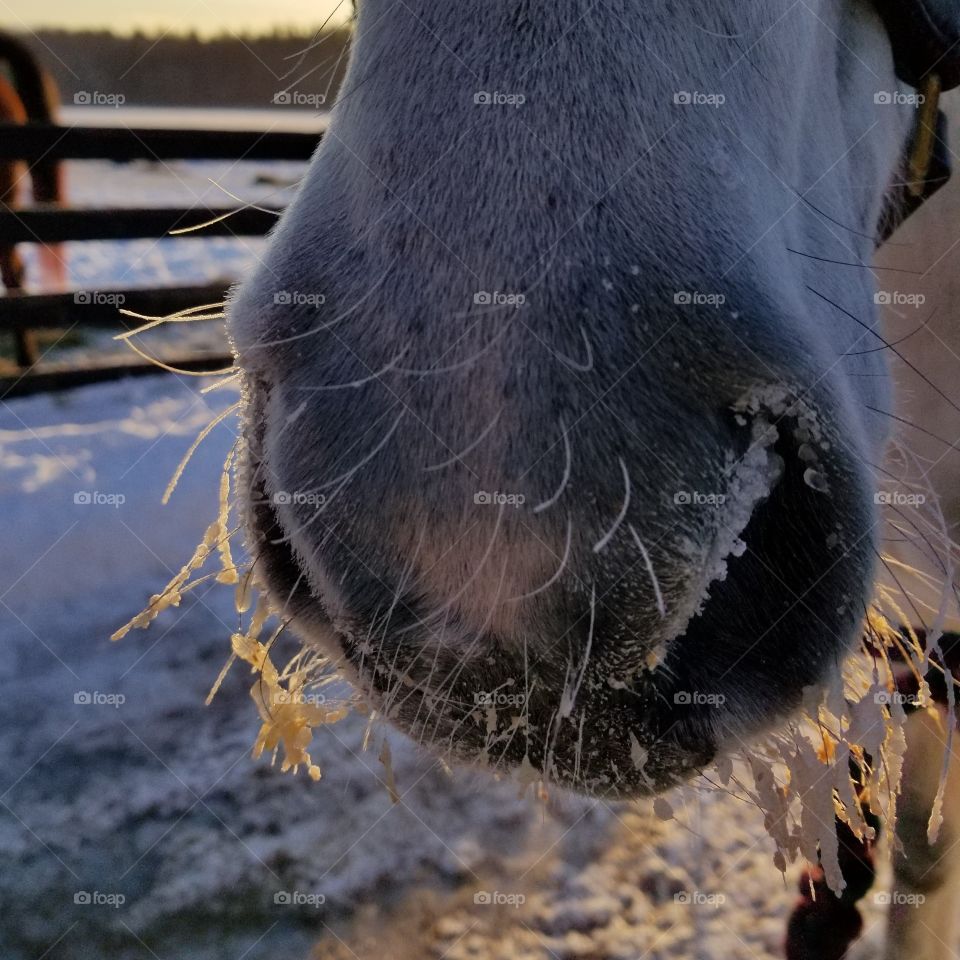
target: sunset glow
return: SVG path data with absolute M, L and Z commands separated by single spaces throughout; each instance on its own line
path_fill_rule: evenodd
M 140 29 L 150 32 L 185 32 L 194 30 L 200 34 L 269 32 L 278 27 L 302 30 L 317 27 L 332 15 L 332 22 L 342 22 L 349 17 L 352 5 L 346 0 L 273 0 L 268 4 L 253 0 L 219 0 L 215 3 L 193 0 L 167 0 L 162 5 L 139 0 L 121 5 L 112 0 L 47 0 L 40 6 L 30 0 L 0 0 L 0 24 L 5 28 L 21 31 L 38 28 L 96 29 L 108 28 L 118 32 L 129 32 Z

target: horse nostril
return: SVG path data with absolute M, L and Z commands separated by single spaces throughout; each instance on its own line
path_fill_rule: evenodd
M 703 721 L 722 718 L 714 700 L 719 697 L 730 716 L 724 719 L 727 735 L 742 736 L 750 730 L 768 726 L 800 705 L 804 688 L 820 683 L 846 651 L 856 633 L 872 572 L 871 516 L 845 452 L 816 446 L 808 430 L 796 423 L 782 422 L 772 453 L 783 466 L 779 480 L 756 507 L 740 537 L 744 548 L 728 558 L 725 576 L 711 585 L 707 602 L 671 646 L 659 689 L 671 703 L 684 692 L 698 691 L 714 697 L 706 706 L 682 702 L 664 721 L 690 723 L 697 713 Z

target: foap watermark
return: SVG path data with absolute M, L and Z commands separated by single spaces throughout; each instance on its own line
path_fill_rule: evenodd
M 273 105 L 309 108 L 318 108 L 326 105 L 326 93 L 307 92 L 296 90 L 284 90 L 275 92 L 271 101 Z
M 278 690 L 271 695 L 271 702 L 276 705 L 298 705 L 323 706 L 326 702 L 326 698 L 324 694 L 316 692 Z
M 884 906 L 897 905 L 918 907 L 922 905 L 926 902 L 926 896 L 922 894 L 909 894 L 898 891 L 893 891 L 889 892 L 879 892 L 874 895 L 874 901 L 877 905 Z
M 121 493 L 109 493 L 98 491 L 85 491 L 76 491 L 73 496 L 73 501 L 75 505 L 84 506 L 109 506 L 117 509 L 125 503 L 126 499 L 125 495 Z
M 897 90 L 893 91 L 877 91 L 874 95 L 874 103 L 878 105 L 911 106 L 920 106 L 926 102 L 926 98 L 924 94 L 916 92 L 905 92 Z
M 526 496 L 522 494 L 480 491 L 474 493 L 474 504 L 481 505 L 512 506 L 517 509 L 524 505 L 526 501 Z
M 324 294 L 314 292 L 292 291 L 282 290 L 274 293 L 273 301 L 275 306 L 305 306 L 317 308 L 325 304 L 326 299 Z
M 726 103 L 726 96 L 722 93 L 714 92 L 688 91 L 678 91 L 674 93 L 673 99 L 674 105 L 687 106 L 706 106 L 718 108 L 722 106 Z
M 96 891 L 78 891 L 74 893 L 73 899 L 74 905 L 87 906 L 106 906 L 114 909 L 118 909 L 126 903 L 126 896 L 121 893 L 108 893 L 94 890 Z
M 708 906 L 716 908 L 722 905 L 726 902 L 726 898 L 724 894 L 708 894 L 701 891 L 682 891 L 674 894 L 674 901 L 679 904 L 697 906 Z
M 123 705 L 126 701 L 126 695 L 119 693 L 106 693 L 98 691 L 76 691 L 73 697 L 73 701 L 75 705 L 104 706 L 109 706 L 116 709 Z
M 514 294 L 497 291 L 480 291 L 474 294 L 473 301 L 475 305 L 482 306 L 505 306 L 517 308 L 526 305 L 526 296 L 523 294 Z
M 474 904 L 485 906 L 509 906 L 518 908 L 527 901 L 525 895 L 517 893 L 506 893 L 498 891 L 479 891 L 474 894 Z
M 474 694 L 475 705 L 483 707 L 506 708 L 522 708 L 526 703 L 526 695 L 522 693 L 508 693 L 504 691 L 481 691 Z
M 674 702 L 676 705 L 699 706 L 723 706 L 727 698 L 722 694 L 708 693 L 697 691 L 679 691 L 674 694 Z
M 907 293 L 899 291 L 877 291 L 874 296 L 874 303 L 881 306 L 898 306 L 918 308 L 924 305 L 926 301 L 926 296 L 921 293 Z
M 124 305 L 126 301 L 126 297 L 124 293 L 107 291 L 91 290 L 74 291 L 73 300 L 75 305 L 112 306 L 120 307 Z
M 726 495 L 717 493 L 705 493 L 698 491 L 679 491 L 674 494 L 673 500 L 675 504 L 683 506 L 704 506 L 713 507 L 722 506 L 726 501 Z
M 907 694 L 896 691 L 880 691 L 874 694 L 874 702 L 879 705 L 895 705 L 917 707 L 922 706 L 922 701 L 919 695 L 915 693 Z
M 273 494 L 272 500 L 275 505 L 292 505 L 325 506 L 327 501 L 326 495 L 318 492 L 302 491 L 279 491 Z
M 726 304 L 726 298 L 725 294 L 696 291 L 678 291 L 674 293 L 673 300 L 675 305 L 682 306 L 705 306 L 718 307 Z
M 507 106 L 518 108 L 526 103 L 526 96 L 521 93 L 510 93 L 498 91 L 479 91 L 474 94 L 474 104 L 484 106 Z
M 916 507 L 924 505 L 927 500 L 926 494 L 898 491 L 882 491 L 875 494 L 874 498 L 875 504 L 882 506 L 905 507 Z
M 316 909 L 325 904 L 326 899 L 324 894 L 294 890 L 292 891 L 279 891 L 274 894 L 274 904 L 280 906 L 304 907 L 304 906 Z
M 79 91 L 74 94 L 73 100 L 75 105 L 80 106 L 93 106 L 102 107 L 104 106 L 116 108 L 125 104 L 126 98 L 124 94 L 113 92 L 89 91 Z

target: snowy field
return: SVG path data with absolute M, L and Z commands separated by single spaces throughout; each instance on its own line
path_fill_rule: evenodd
M 0 567 L 0 678 L 0 956 L 7 960 L 326 958 L 341 960 L 470 960 L 680 960 L 762 960 L 778 956 L 800 868 L 780 878 L 760 813 L 748 803 L 696 785 L 671 798 L 678 818 L 662 822 L 647 804 L 617 806 L 556 795 L 543 800 L 475 773 L 449 771 L 395 734 L 391 738 L 399 803 L 388 797 L 377 748 L 362 751 L 365 721 L 358 716 L 319 731 L 316 754 L 325 774 L 319 783 L 286 775 L 249 756 L 257 726 L 246 674 L 236 667 L 210 708 L 203 701 L 226 656 L 236 620 L 231 589 L 208 584 L 149 628 L 113 645 L 107 638 L 181 567 L 216 512 L 217 480 L 236 433 L 233 418 L 216 427 L 193 458 L 169 506 L 160 506 L 162 490 L 196 433 L 237 397 L 229 388 L 202 395 L 203 379 L 165 375 L 0 403 L 0 509 L 5 557 Z M 243 273 L 260 248 L 244 241 L 174 241 L 70 246 L 71 283 L 83 287 L 198 280 Z M 105 169 L 78 163 L 70 170 L 72 198 L 93 205 L 101 196 L 106 174 L 115 201 L 141 202 L 145 190 L 163 202 L 228 202 L 209 177 L 245 199 L 282 203 L 290 188 L 257 183 L 260 167 L 193 164 Z M 299 165 L 268 165 L 274 181 L 297 178 Z M 879 929 L 882 907 L 866 903 L 872 931 Z

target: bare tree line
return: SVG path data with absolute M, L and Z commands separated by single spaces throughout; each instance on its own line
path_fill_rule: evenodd
M 255 107 L 284 106 L 317 109 L 333 99 L 345 69 L 350 32 L 346 27 L 325 31 L 319 40 L 316 33 L 281 31 L 259 36 L 223 35 L 207 38 L 191 34 L 150 35 L 142 33 L 119 35 L 106 31 L 43 30 L 23 36 L 55 79 L 65 104 Z

